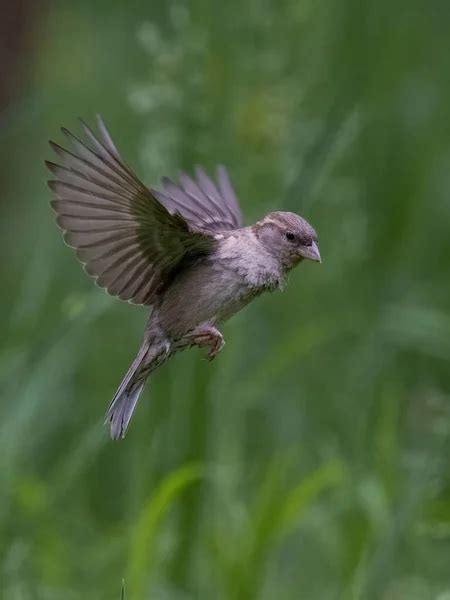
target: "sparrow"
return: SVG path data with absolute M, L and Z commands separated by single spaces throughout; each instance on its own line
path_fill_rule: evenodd
M 149 375 L 177 352 L 194 346 L 207 348 L 210 361 L 219 354 L 225 343 L 219 326 L 264 292 L 282 289 L 290 270 L 305 259 L 321 262 L 317 234 L 305 219 L 291 212 L 271 212 L 251 226 L 243 226 L 239 203 L 226 169 L 218 166 L 215 181 L 200 167 L 195 168 L 195 178 L 181 172 L 177 182 L 163 176 L 160 190 L 146 187 L 122 158 L 102 118 L 98 116 L 97 133 L 82 121 L 83 140 L 62 127 L 70 145 L 68 150 L 50 140 L 50 145 L 58 157 L 58 162 L 44 161 L 53 177 L 48 184 L 54 196 L 51 203 L 66 244 L 74 249 L 86 272 L 111 295 L 133 304 L 152 307 L 140 349 L 113 398 L 106 415 L 113 439 L 123 438 Z

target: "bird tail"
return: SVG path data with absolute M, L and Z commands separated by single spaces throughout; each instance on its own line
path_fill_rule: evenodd
M 140 396 L 145 386 L 149 374 L 164 362 L 169 357 L 169 350 L 167 345 L 162 342 L 153 343 L 151 340 L 145 339 L 137 355 L 121 383 L 112 400 L 105 418 L 105 424 L 110 423 L 111 433 L 111 437 L 114 439 L 124 438 L 133 414 Z

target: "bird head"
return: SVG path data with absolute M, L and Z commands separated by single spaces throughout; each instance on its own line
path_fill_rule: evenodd
M 304 259 L 321 262 L 321 258 L 318 243 L 317 234 L 311 225 L 304 219 L 294 213 L 288 212 L 272 212 L 267 215 L 261 220 L 254 225 L 254 232 L 258 239 L 263 244 L 265 249 L 275 256 L 287 271 Z

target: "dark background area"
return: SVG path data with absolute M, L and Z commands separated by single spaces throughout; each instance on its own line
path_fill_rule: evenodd
M 4 5 L 0 25 L 0 232 L 2 333 L 0 337 L 0 594 L 9 600 L 117 599 L 125 577 L 126 599 L 316 600 L 320 599 L 447 600 L 450 596 L 450 122 L 450 10 L 448 2 L 325 0 L 127 3 L 63 1 L 57 3 Z M 93 124 L 97 112 L 103 115 L 123 155 L 149 185 L 199 163 L 210 169 L 223 162 L 230 171 L 248 223 L 275 209 L 295 210 L 308 219 L 319 233 L 323 265 L 304 264 L 292 274 L 286 291 L 261 298 L 225 326 L 226 348 L 211 365 L 197 349 L 178 356 L 153 376 L 126 440 L 113 444 L 102 422 L 107 405 L 139 346 L 148 312 L 110 299 L 88 279 L 61 238 L 50 209 L 43 159 L 52 157 L 46 140 L 62 141 L 61 124 L 76 131 L 78 115 Z

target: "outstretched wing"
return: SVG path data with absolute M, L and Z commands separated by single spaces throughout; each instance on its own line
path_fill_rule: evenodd
M 51 204 L 57 214 L 57 222 L 64 233 L 64 238 L 68 245 L 74 248 L 79 259 L 85 266 L 85 271 L 112 295 L 136 304 L 152 305 L 160 290 L 167 284 L 180 262 L 186 257 L 203 255 L 212 251 L 216 244 L 212 231 L 202 230 L 186 220 L 177 207 L 165 207 L 122 160 L 100 116 L 98 124 L 100 134 L 97 138 L 89 127 L 82 123 L 87 141 L 82 141 L 65 129 L 62 130 L 72 145 L 70 151 L 50 141 L 51 146 L 58 156 L 60 165 L 46 160 L 46 165 L 56 178 L 48 182 L 55 197 Z
M 151 190 L 153 195 L 170 211 L 177 211 L 193 226 L 217 233 L 242 227 L 242 217 L 237 198 L 225 167 L 219 166 L 217 170 L 217 185 L 200 166 L 196 168 L 196 181 L 183 172 L 179 177 L 179 184 L 166 177 L 162 178 L 163 191 Z

